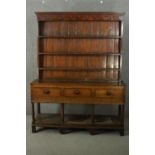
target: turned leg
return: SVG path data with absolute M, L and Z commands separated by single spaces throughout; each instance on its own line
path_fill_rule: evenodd
M 64 119 L 64 103 L 62 103 L 61 106 L 60 114 L 61 116 L 61 126 L 59 130 L 59 131 L 61 134 L 65 134 L 64 127 L 63 129 Z
M 118 105 L 118 116 L 121 117 L 121 105 Z
M 64 103 L 62 103 L 61 106 L 61 123 L 64 124 Z
M 92 104 L 92 110 L 91 123 L 93 127 L 95 123 L 95 106 L 96 105 Z M 94 130 L 93 128 L 89 130 L 89 132 L 91 135 L 95 135 L 96 133 L 95 128 Z
M 37 113 L 40 114 L 41 112 L 41 108 L 40 103 L 37 103 Z
M 119 114 L 121 123 L 122 129 L 120 129 L 120 136 L 124 136 L 124 114 L 125 108 L 124 103 L 123 105 L 119 105 Z
M 33 102 L 32 105 L 32 133 L 35 133 L 36 131 L 36 127 L 34 126 L 35 122 L 35 106 Z

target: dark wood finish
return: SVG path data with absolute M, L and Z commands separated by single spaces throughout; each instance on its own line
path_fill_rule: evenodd
M 41 112 L 41 107 L 39 106 L 41 106 L 39 102 L 37 105 L 37 113 L 40 114 Z
M 124 105 L 121 105 L 120 107 L 120 111 L 121 115 L 120 113 L 120 119 L 122 127 L 120 130 L 120 135 L 123 136 L 124 136 Z
M 62 103 L 61 106 L 61 114 L 62 124 L 64 124 L 64 103 Z
M 35 106 L 33 102 L 32 104 L 32 123 L 36 122 L 35 121 Z
M 108 12 L 37 12 L 38 26 L 38 68 L 39 78 L 31 83 L 32 116 L 32 131 L 35 132 L 37 127 L 55 127 L 59 128 L 61 133 L 66 133 L 72 128 L 84 128 L 89 130 L 91 134 L 95 134 L 96 129 L 117 129 L 120 133 L 120 135 L 124 135 L 124 114 L 125 92 L 125 84 L 121 81 L 122 61 L 122 54 L 123 22 L 123 17 L 124 13 Z M 87 106 L 92 106 L 92 113 L 88 116 L 64 115 L 64 107 L 66 103 L 71 104 L 87 104 Z M 120 106 L 118 116 L 110 118 L 104 118 L 95 114 L 95 104 L 111 104 Z M 45 115 L 41 113 L 40 104 L 44 103 L 61 103 L 60 115 Z M 35 117 L 34 103 L 37 103 L 37 114 Z M 111 123 L 108 125 L 104 124 L 106 119 Z
M 32 101 L 31 105 L 32 103 L 32 133 L 35 133 L 36 131 L 36 126 L 34 125 L 35 123 L 35 105 Z

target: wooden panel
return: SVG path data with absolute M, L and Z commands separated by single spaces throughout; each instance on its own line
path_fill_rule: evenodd
M 43 65 L 39 67 L 56 67 L 71 68 L 84 68 L 88 67 L 86 66 L 86 62 L 87 58 L 86 57 L 78 56 L 79 57 L 73 56 L 51 56 L 47 55 L 49 56 L 45 55 L 47 56 L 43 56 Z
M 95 36 L 99 37 L 106 36 L 119 36 L 119 22 L 94 22 L 86 22 L 88 21 L 82 22 L 69 22 L 69 21 L 64 22 L 60 21 L 62 22 L 41 22 L 40 25 L 40 31 L 39 35 L 42 36 L 60 36 L 73 37 L 77 36 L 82 37 L 87 36 L 91 37 Z
M 44 70 L 46 71 L 39 71 L 42 72 L 42 77 L 45 79 L 65 79 L 66 77 L 66 72 L 60 71 L 50 71 Z
M 96 71 L 92 72 L 88 72 L 88 78 L 87 76 L 88 82 L 90 80 L 91 82 L 91 80 L 95 81 L 96 79 L 96 81 L 101 80 L 105 81 L 103 80 L 108 81 L 114 81 L 118 80 L 118 75 L 119 71 L 115 70 L 110 70 L 108 71 L 98 71 L 94 72 Z
M 66 80 L 64 81 L 71 80 L 84 80 L 87 76 L 87 72 L 85 71 L 86 72 L 82 71 L 78 72 L 71 71 L 73 72 L 65 71 L 51 71 L 46 70 L 42 71 L 39 72 L 42 72 L 43 75 L 42 75 L 44 79 L 56 79 L 61 81 L 62 80 Z
M 96 82 L 112 81 L 116 81 L 118 80 L 119 70 L 100 71 L 53 71 L 47 70 L 43 70 L 39 72 L 41 73 L 43 78 L 46 79 L 53 79 L 65 81 L 68 82 L 66 81 L 70 81 L 72 80 L 74 82 L 78 81 L 89 82 L 89 81 Z
M 83 52 L 87 53 L 92 52 L 108 52 L 119 53 L 119 40 L 117 39 L 98 39 L 100 40 L 94 39 L 51 39 L 43 38 L 45 39 L 40 39 L 40 52 L 64 52 L 68 53 L 73 52 Z
M 115 56 L 111 55 L 112 56 L 95 56 L 91 57 L 93 56 L 88 56 L 88 68 L 116 68 L 114 69 L 119 68 L 119 64 L 117 63 L 119 63 L 118 59 L 119 61 L 119 56 Z

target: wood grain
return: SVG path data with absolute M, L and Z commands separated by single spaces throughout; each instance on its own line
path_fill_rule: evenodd
M 121 81 L 122 63 L 122 54 L 123 50 L 122 46 L 123 44 L 122 40 L 123 36 L 123 19 L 124 13 L 112 12 L 37 12 L 38 28 L 38 36 L 37 40 L 38 44 L 38 79 L 31 83 L 32 121 L 32 132 L 36 132 L 36 127 L 53 127 L 58 128 L 62 134 L 64 129 L 81 128 L 90 130 L 90 133 L 95 133 L 95 129 L 114 129 L 119 131 L 120 135 L 124 135 L 125 84 Z M 91 115 L 71 115 L 65 114 L 65 104 L 85 104 L 88 106 L 92 106 Z M 119 108 L 117 116 L 100 116 L 95 114 L 95 104 L 106 105 L 118 105 Z M 45 103 L 58 103 L 61 105 L 60 114 L 42 114 L 40 105 Z M 37 114 L 35 114 L 35 104 L 37 104 Z

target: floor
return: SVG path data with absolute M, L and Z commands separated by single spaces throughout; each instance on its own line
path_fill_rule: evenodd
M 88 131 L 82 131 L 74 132 L 67 134 L 64 135 L 60 134 L 58 130 L 50 129 L 38 132 L 39 133 L 32 134 L 31 131 L 31 116 L 27 116 L 27 155 L 128 155 L 129 153 L 129 146 L 128 125 L 128 120 L 125 121 L 125 127 L 126 131 L 125 132 L 125 136 L 120 136 L 118 132 L 112 132 L 99 134 L 94 136 L 90 135 Z

